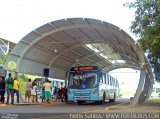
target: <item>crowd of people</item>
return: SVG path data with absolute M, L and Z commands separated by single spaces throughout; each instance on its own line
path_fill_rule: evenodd
M 18 77 L 12 78 L 11 72 L 10 74 L 9 72 L 9 77 L 5 80 L 6 79 L 2 76 L 0 76 L 0 102 L 3 103 L 10 104 L 8 103 L 14 104 L 14 96 L 16 93 L 17 103 L 19 103 L 20 93 L 19 95 L 20 84 L 17 78 Z M 46 102 L 51 103 L 53 97 L 53 101 L 59 101 L 57 102 L 63 101 L 61 102 L 67 101 L 67 90 L 66 86 L 61 88 L 59 88 L 56 86 L 53 87 L 51 84 L 51 83 L 48 79 L 43 83 L 42 88 L 42 102 Z M 38 103 L 37 88 L 37 81 L 35 80 L 33 81 L 29 78 L 27 82 L 26 83 L 25 100 L 23 100 L 27 103 Z M 7 94 L 5 97 L 5 93 Z M 6 96 L 6 100 L 5 102 L 5 98 Z
M 59 102 L 62 101 L 62 102 L 67 101 L 67 90 L 66 86 L 61 88 L 57 88 L 55 85 L 53 93 L 54 99 L 54 100 Z
M 18 79 L 17 81 L 17 77 L 16 76 L 13 80 L 11 73 L 9 73 L 9 77 L 5 80 L 6 79 L 2 76 L 0 76 L 0 102 L 3 103 L 9 104 L 9 99 L 11 99 L 11 104 L 14 104 L 14 96 L 16 93 L 17 99 L 17 103 L 19 103 L 19 91 L 20 85 Z M 7 99 L 5 103 L 5 100 L 5 93 L 7 93 Z
M 63 101 L 61 102 L 67 101 L 67 90 L 66 86 L 61 88 L 57 88 L 57 86 L 53 87 L 51 84 L 51 80 L 50 82 L 48 79 L 43 83 L 42 88 L 42 102 L 46 102 L 45 101 L 49 103 L 53 102 L 52 101 L 52 97 L 53 99 L 53 101 L 57 101 L 58 102 Z M 32 103 L 37 102 L 38 102 L 37 89 L 37 82 L 35 79 L 32 83 L 31 79 L 28 79 L 28 82 L 26 84 L 25 101 L 26 102 L 30 102 L 30 98 Z

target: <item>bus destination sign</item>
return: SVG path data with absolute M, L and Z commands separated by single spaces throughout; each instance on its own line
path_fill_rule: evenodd
M 77 71 L 81 70 L 81 71 L 85 70 L 89 71 L 87 70 L 98 70 L 98 67 L 96 66 L 81 66 L 79 67 L 74 67 L 69 70 L 72 71 Z

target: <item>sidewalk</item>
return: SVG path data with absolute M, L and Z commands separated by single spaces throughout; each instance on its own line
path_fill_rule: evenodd
M 25 106 L 29 105 L 27 106 L 32 105 L 50 105 L 59 103 L 61 102 L 56 102 L 52 100 L 52 103 L 50 104 L 46 102 L 42 102 L 42 99 L 40 98 L 38 98 L 38 103 L 32 103 L 31 100 L 28 104 L 28 102 L 23 102 L 24 100 L 24 96 L 22 100 L 21 98 L 19 103 L 16 102 L 16 95 L 14 98 L 14 104 L 9 104 L 11 103 L 8 104 L 4 103 L 0 103 L 0 107 L 4 107 L 13 106 Z M 6 99 L 6 98 L 5 97 L 5 99 Z M 10 103 L 10 100 L 9 101 Z M 5 102 L 6 102 L 6 101 L 5 100 Z
M 148 100 L 142 104 L 136 105 L 137 106 L 132 106 L 128 103 L 122 104 L 117 105 L 106 108 L 104 112 L 120 112 L 118 113 L 123 112 L 128 112 L 128 113 L 130 112 L 135 113 L 133 112 L 138 113 L 160 113 L 160 103 L 156 103 L 151 100 Z

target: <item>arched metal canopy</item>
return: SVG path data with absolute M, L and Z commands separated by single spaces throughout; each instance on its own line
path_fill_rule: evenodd
M 17 72 L 21 72 L 31 74 L 43 75 L 43 68 L 50 68 L 49 76 L 54 78 L 65 79 L 66 77 L 66 72 L 71 66 L 82 65 L 93 65 L 97 66 L 103 70 L 107 72 L 115 69 L 122 68 L 131 68 L 141 70 L 141 75 L 141 82 L 138 87 L 137 100 L 140 99 L 142 93 L 147 93 L 147 97 L 151 91 L 151 86 L 152 88 L 151 82 L 153 82 L 153 78 L 150 66 L 144 54 L 140 48 L 132 38 L 124 31 L 116 26 L 106 22 L 98 20 L 85 18 L 70 18 L 51 22 L 44 25 L 34 30 L 28 34 L 23 38 L 20 41 L 13 50 L 11 54 L 7 60 L 5 65 L 7 68 L 7 63 L 12 60 L 16 62 L 18 67 L 15 69 Z M 145 86 L 150 89 L 143 89 L 144 76 L 146 80 Z M 142 101 L 147 98 L 142 94 Z
M 8 61 L 13 60 L 17 62 L 18 66 L 16 70 L 18 72 L 22 72 L 32 74 L 43 75 L 43 68 L 50 68 L 50 77 L 53 77 L 63 79 L 65 78 L 66 71 L 72 66 L 77 65 L 94 65 L 98 66 L 102 69 L 107 72 L 114 69 L 121 68 L 127 68 L 140 69 L 142 64 L 147 62 L 146 61 L 144 54 L 135 42 L 128 34 L 118 27 L 106 22 L 98 20 L 93 19 L 81 18 L 71 18 L 69 19 L 64 19 L 48 23 L 34 30 L 28 34 L 22 39 L 20 41 L 13 50 L 10 57 L 9 57 Z

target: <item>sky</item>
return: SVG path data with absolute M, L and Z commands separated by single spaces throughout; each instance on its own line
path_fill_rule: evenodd
M 68 18 L 82 17 L 83 18 L 91 18 L 108 22 L 115 25 L 119 27 L 125 31 L 135 40 L 138 39 L 130 32 L 129 28 L 131 25 L 131 21 L 134 21 L 134 10 L 123 6 L 123 4 L 127 2 L 132 2 L 136 0 L 0 0 L 0 38 L 1 38 L 17 43 L 26 35 L 35 29 L 49 22 L 50 22 L 61 19 Z M 119 78 L 121 82 L 121 83 L 126 82 L 128 82 L 128 86 L 133 85 L 129 83 L 131 82 L 132 84 L 133 80 L 134 79 L 138 79 L 139 75 L 138 73 L 132 73 L 135 72 L 135 71 L 126 69 L 128 70 L 123 70 L 122 72 L 126 72 L 124 73 L 112 73 L 114 76 Z M 137 85 L 137 80 L 134 80 L 135 84 Z M 133 75 L 131 79 L 127 77 L 131 77 L 131 73 Z M 122 70 L 117 70 L 117 72 L 121 72 L 121 71 Z
M 123 6 L 123 3 L 135 1 L 133 0 L 0 0 L 0 16 L 1 14 L 0 23 L 0 37 L 14 42 L 17 43 L 26 35 L 33 30 L 49 22 L 51 22 L 57 20 L 66 18 L 81 17 L 88 18 L 92 18 L 105 21 L 115 25 L 119 27 L 125 31 L 129 34 L 135 39 L 135 38 L 129 29 L 131 23 L 134 19 L 134 10 Z

